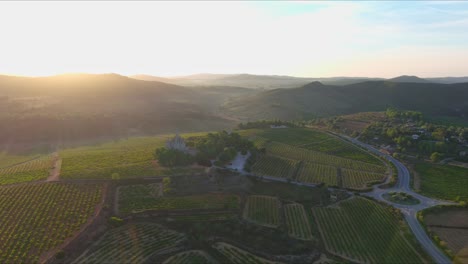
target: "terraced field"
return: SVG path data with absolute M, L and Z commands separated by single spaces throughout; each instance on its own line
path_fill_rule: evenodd
M 239 248 L 227 243 L 222 242 L 218 242 L 213 245 L 213 249 L 214 248 L 222 254 L 228 259 L 230 263 L 237 264 L 272 264 L 277 263 L 260 257 Z
M 304 209 L 303 205 L 299 204 L 289 204 L 284 206 L 284 210 L 285 218 L 288 234 L 292 237 L 303 240 L 310 240 L 313 238 L 308 218 L 305 210 Z
M 251 169 L 254 174 L 260 176 L 268 176 L 280 178 L 287 178 L 291 179 L 294 175 L 297 166 L 299 162 L 294 160 L 267 155 L 261 155 Z
M 408 227 L 401 222 L 389 209 L 377 203 L 363 198 L 358 197 L 341 202 L 338 207 L 316 207 L 312 209 L 313 214 L 328 252 L 348 259 L 356 262 L 367 263 L 421 263 L 426 261 L 420 256 L 413 243 L 409 241 L 405 235 L 408 231 Z
M 102 200 L 104 186 L 100 184 L 75 184 L 53 183 L 42 183 L 38 184 L 24 184 L 0 187 L 0 263 L 35 263 L 42 262 L 49 257 L 48 253 L 53 252 L 68 239 L 77 233 L 94 215 L 98 205 Z
M 139 223 L 135 224 L 128 224 L 118 228 L 113 229 L 109 231 L 74 261 L 73 263 L 142 263 L 151 256 L 164 251 L 168 251 L 180 247 L 185 239 L 184 235 L 174 231 L 165 228 L 159 225 L 150 223 Z
M 244 210 L 243 215 L 244 219 L 255 223 L 261 225 L 274 228 L 280 226 L 280 201 L 276 197 L 268 196 L 256 195 L 252 195 L 248 197 Z
M 172 256 L 163 262 L 163 264 L 197 264 L 195 263 L 213 264 L 217 263 L 213 258 L 209 256 L 206 252 L 198 250 L 191 250 L 189 251 L 185 251 Z
M 238 209 L 240 201 L 239 197 L 235 195 L 223 194 L 208 194 L 177 197 L 158 197 L 159 190 L 156 190 L 154 185 L 131 185 L 129 186 L 122 186 L 119 190 L 119 195 L 118 200 L 120 213 L 131 213 L 140 212 L 148 210 L 176 210 L 199 209 Z
M 367 184 L 368 183 L 379 182 L 385 179 L 385 175 L 382 174 L 363 171 L 343 169 L 341 171 L 342 185 L 342 187 L 351 189 L 355 189 L 357 190 L 366 188 Z
M 16 183 L 26 182 L 44 179 L 48 177 L 49 171 L 53 166 L 54 161 L 54 157 L 51 155 L 47 155 L 35 159 L 12 166 L 0 169 L 0 185 Z
M 301 167 L 299 171 L 297 176 L 297 180 L 301 182 L 308 183 L 316 184 L 323 183 L 327 184 L 329 186 L 338 186 L 337 177 L 338 177 L 337 172 L 337 168 L 332 166 L 318 164 L 316 163 L 304 162 Z

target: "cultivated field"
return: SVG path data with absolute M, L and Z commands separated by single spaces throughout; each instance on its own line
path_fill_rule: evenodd
M 318 164 L 316 163 L 304 162 L 301 167 L 299 171 L 297 176 L 297 180 L 301 182 L 314 184 L 323 183 L 327 184 L 329 186 L 337 186 L 338 182 L 337 181 L 337 168 L 332 166 Z
M 255 223 L 261 225 L 269 227 L 278 227 L 280 224 L 280 201 L 276 197 L 257 195 L 252 195 L 248 197 L 244 210 L 243 215 L 244 219 Z
M 380 166 L 378 165 L 352 160 L 331 155 L 316 151 L 306 149 L 285 144 L 276 142 L 271 142 L 267 148 L 267 153 L 269 154 L 287 158 L 297 160 L 302 160 L 307 162 L 318 163 L 338 167 L 350 169 L 380 173 L 384 173 L 386 169 L 382 162 Z
M 402 222 L 387 208 L 377 203 L 363 198 L 357 197 L 352 199 L 341 202 L 338 208 L 332 207 L 324 208 L 316 207 L 312 209 L 313 214 L 319 227 L 322 238 L 326 248 L 329 252 L 351 260 L 362 263 L 420 263 L 424 261 L 418 253 L 414 246 L 402 233 L 407 232 L 407 225 L 403 226 Z
M 265 142 L 269 141 L 286 144 L 287 145 L 315 151 L 324 154 L 329 154 L 333 156 L 372 164 L 378 166 L 382 166 L 382 161 L 353 145 L 347 142 L 325 133 L 307 128 L 288 128 L 286 129 L 267 129 L 261 130 L 257 129 L 249 131 L 250 130 L 245 131 L 243 135 L 255 137 L 254 141 L 258 147 L 267 147 L 271 144 Z
M 180 246 L 185 239 L 184 235 L 168 229 L 156 224 L 146 223 L 140 223 L 136 224 L 129 224 L 110 230 L 72 263 L 142 263 L 151 256 L 158 253 L 175 249 Z
M 218 242 L 213 245 L 213 249 L 214 248 L 222 254 L 228 259 L 230 263 L 237 264 L 270 264 L 277 263 L 260 257 L 234 246 L 227 243 L 222 242 Z
M 115 142 L 93 146 L 83 147 L 64 150 L 59 154 L 63 159 L 61 173 L 61 178 L 84 179 L 92 178 L 107 179 L 111 179 L 113 173 L 117 173 L 122 178 L 131 178 L 179 174 L 191 172 L 201 172 L 203 169 L 181 168 L 175 168 L 171 169 L 157 166 L 153 161 L 154 159 L 153 155 L 156 148 L 164 146 L 165 142 L 170 135 L 165 136 L 131 138 L 127 140 L 122 140 Z M 199 133 L 185 134 L 184 136 L 191 136 L 200 135 Z
M 38 155 L 15 155 L 3 152 L 0 152 L 0 168 L 3 168 L 12 166 L 35 159 L 41 157 Z
M 427 163 L 417 163 L 414 167 L 418 174 L 421 182 L 420 189 L 422 194 L 437 198 L 451 200 L 461 200 L 468 201 L 468 169 L 455 166 L 443 165 L 439 165 Z
M 346 188 L 355 189 L 362 189 L 366 188 L 368 182 L 369 183 L 375 183 L 384 180 L 385 176 L 385 175 L 382 174 L 363 171 L 343 169 L 341 170 L 342 186 L 342 187 Z
M 99 184 L 73 184 L 51 183 L 42 183 L 38 184 L 25 184 L 0 187 L 0 263 L 36 263 L 43 259 L 47 254 L 61 245 L 79 231 L 95 213 L 96 209 L 102 198 L 104 186 Z
M 264 176 L 269 176 L 281 178 L 287 178 L 291 179 L 294 175 L 297 166 L 299 162 L 295 160 L 292 160 L 278 157 L 269 155 L 261 155 L 251 169 L 255 175 Z
M 211 264 L 217 263 L 214 259 L 205 252 L 204 251 L 196 250 L 191 250 L 189 251 L 185 251 L 172 256 L 163 262 L 163 264 L 189 264 L 194 263 L 194 264 L 198 263 Z
M 124 213 L 131 213 L 140 212 L 148 210 L 178 210 L 201 209 L 239 209 L 239 196 L 226 194 L 208 194 L 177 197 L 159 197 L 159 190 L 155 188 L 155 185 L 131 185 L 120 187 L 118 200 L 119 206 L 119 212 Z
M 429 230 L 442 242 L 435 241 L 437 243 L 441 243 L 446 245 L 450 251 L 450 252 L 456 259 L 459 263 L 468 263 L 468 208 L 453 208 L 447 207 L 429 212 L 424 214 L 424 221 Z
M 0 169 L 0 185 L 16 183 L 26 182 L 44 179 L 48 177 L 49 171 L 52 167 L 54 162 L 54 159 L 52 155 L 47 155 L 15 165 Z
M 284 207 L 285 221 L 287 226 L 288 234 L 292 237 L 299 239 L 306 240 L 310 240 L 313 238 L 312 235 L 308 217 L 304 209 L 303 205 L 299 204 L 289 204 Z

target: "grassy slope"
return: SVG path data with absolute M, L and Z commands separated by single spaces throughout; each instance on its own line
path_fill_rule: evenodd
M 454 200 L 458 197 L 462 200 L 468 201 L 468 169 L 449 165 L 439 165 L 427 163 L 419 163 L 414 166 L 421 179 L 421 193 L 433 197 L 443 199 Z

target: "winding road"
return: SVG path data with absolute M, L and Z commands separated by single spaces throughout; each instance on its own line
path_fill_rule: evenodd
M 406 166 L 391 156 L 386 154 L 382 153 L 371 145 L 362 142 L 356 139 L 345 136 L 340 136 L 360 146 L 379 156 L 384 158 L 396 166 L 398 175 L 398 180 L 394 187 L 386 189 L 382 189 L 375 185 L 372 191 L 363 194 L 378 200 L 389 204 L 401 210 L 411 230 L 419 242 L 426 251 L 433 259 L 437 263 L 444 264 L 451 263 L 451 261 L 433 242 L 419 222 L 417 218 L 417 212 L 430 207 L 438 205 L 444 205 L 455 204 L 453 203 L 429 198 L 412 191 L 410 187 L 410 174 Z M 388 193 L 389 192 L 403 192 L 409 194 L 418 199 L 419 199 L 420 203 L 416 205 L 404 205 L 391 202 L 383 198 L 383 194 Z

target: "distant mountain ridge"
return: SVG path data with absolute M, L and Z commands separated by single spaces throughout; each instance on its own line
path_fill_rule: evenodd
M 418 83 L 444 83 L 448 84 L 457 83 L 468 82 L 468 77 L 452 77 L 430 78 L 421 78 L 416 76 L 404 75 L 388 79 L 380 78 L 358 77 L 330 77 L 324 78 L 298 77 L 282 75 L 265 75 L 243 74 L 194 74 L 194 75 L 171 77 L 160 77 L 148 75 L 133 75 L 128 77 L 142 80 L 153 81 L 160 81 L 173 84 L 185 86 L 232 86 L 250 88 L 270 89 L 285 88 L 296 88 L 312 82 L 317 81 L 327 85 L 337 85 L 341 86 L 359 83 L 369 81 L 382 81 Z

